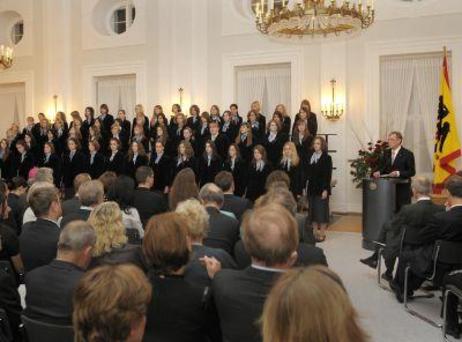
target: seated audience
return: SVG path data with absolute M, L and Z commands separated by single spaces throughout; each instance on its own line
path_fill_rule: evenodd
M 97 180 L 91 180 L 93 181 L 86 182 L 81 185 L 77 193 L 78 198 L 81 205 L 79 209 L 76 211 L 64 216 L 63 217 L 60 223 L 60 227 L 65 227 L 68 223 L 77 220 L 81 220 L 86 221 L 90 215 L 91 211 L 104 201 L 104 190 L 103 186 L 101 182 Z
M 35 170 L 37 171 L 32 182 L 30 182 L 31 179 L 29 178 L 29 183 L 31 186 L 28 193 L 30 193 L 33 186 L 37 183 L 42 184 L 38 187 L 53 184 L 53 170 L 47 167 L 43 167 Z M 28 222 L 32 222 L 37 219 L 29 205 L 24 213 L 23 217 L 22 224 L 23 225 Z M 26 197 L 26 203 L 28 202 L 27 199 L 28 194 Z
M 28 203 L 38 220 L 24 224 L 20 238 L 20 251 L 26 273 L 31 271 L 35 268 L 49 264 L 56 256 L 56 250 L 60 231 L 58 221 L 62 214 L 59 193 L 52 183 L 35 183 L 32 187 L 28 195 Z
M 332 341 L 353 342 L 365 342 L 369 339 L 359 324 L 359 317 L 350 300 L 340 278 L 334 273 L 328 269 L 320 266 L 291 270 L 282 275 L 270 292 L 264 306 L 262 320 L 262 333 L 264 342 L 299 341 L 322 342 Z
M 235 219 L 221 212 L 220 211 L 224 201 L 224 196 L 223 192 L 219 187 L 212 183 L 208 183 L 202 187 L 199 193 L 199 198 L 209 214 L 209 231 L 205 240 L 204 241 L 204 245 L 215 248 L 220 248 L 231 254 L 233 253 L 234 247 L 239 238 L 239 222 Z
M 265 299 L 275 281 L 284 271 L 292 267 L 297 260 L 298 236 L 297 223 L 288 210 L 279 205 L 274 204 L 255 209 L 244 217 L 243 225 L 244 231 L 243 239 L 246 250 L 252 258 L 252 265 L 244 270 L 235 270 L 225 269 L 218 272 L 212 282 L 212 292 L 220 320 L 224 340 L 232 342 L 237 341 L 261 341 L 259 319 L 262 313 Z
M 145 226 L 148 220 L 153 216 L 167 211 L 168 209 L 165 201 L 163 195 L 157 192 L 151 191 L 155 182 L 153 170 L 147 166 L 142 166 L 137 169 L 135 176 L 138 184 L 136 191 L 135 189 L 133 206 L 138 210 L 143 226 Z
M 235 185 L 233 176 L 231 172 L 225 171 L 220 171 L 214 179 L 214 183 L 223 191 L 224 195 L 224 202 L 221 210 L 224 211 L 233 213 L 236 219 L 241 223 L 243 215 L 247 210 L 252 208 L 252 203 L 248 199 L 238 196 L 234 195 Z
M 25 179 L 21 177 L 14 177 L 11 181 L 10 189 L 7 200 L 8 205 L 11 209 L 11 215 L 12 215 L 17 227 L 17 234 L 19 235 L 21 231 L 23 215 L 27 205 L 26 198 L 27 187 L 28 189 L 27 183 Z
M 387 271 L 381 276 L 388 281 L 392 280 L 395 261 L 398 256 L 402 237 L 405 228 L 410 231 L 417 231 L 426 226 L 433 217 L 434 214 L 443 211 L 443 207 L 433 203 L 430 197 L 432 189 L 432 183 L 427 177 L 418 176 L 413 178 L 411 186 L 413 195 L 416 200 L 415 204 L 410 204 L 403 206 L 397 214 L 381 228 L 377 241 L 386 244 L 383 254 Z M 363 263 L 373 268 L 377 268 L 377 250 L 370 257 L 359 260 Z
M 188 224 L 187 226 L 192 245 L 192 252 L 190 260 L 185 270 L 185 279 L 193 283 L 204 286 L 210 286 L 211 282 L 204 264 L 200 261 L 204 256 L 216 258 L 221 264 L 221 268 L 237 268 L 233 258 L 225 250 L 218 248 L 214 248 L 203 245 L 203 241 L 207 236 L 209 228 L 209 215 L 204 207 L 195 199 L 191 199 L 179 203 L 175 211 L 184 216 Z
M 66 216 L 79 210 L 81 206 L 81 204 L 78 197 L 78 191 L 81 185 L 85 183 L 86 182 L 91 181 L 91 176 L 87 173 L 81 173 L 76 176 L 73 181 L 73 185 L 75 194 L 75 196 L 70 199 L 63 201 L 62 206 L 63 216 Z
M 143 251 L 151 267 L 149 274 L 149 279 L 153 288 L 153 295 L 148 310 L 144 341 L 194 342 L 199 341 L 221 341 L 219 326 L 214 307 L 211 301 L 209 289 L 191 283 L 185 280 L 184 275 L 186 266 L 190 259 L 191 241 L 188 236 L 187 221 L 182 215 L 175 213 L 169 213 L 156 216 L 149 221 L 146 228 L 146 235 L 143 241 Z M 204 262 L 207 266 L 208 272 L 211 278 L 221 268 L 217 259 L 204 257 Z
M 169 193 L 169 206 L 170 210 L 175 210 L 178 203 L 193 198 L 198 198 L 199 190 L 196 181 L 196 177 L 194 172 L 191 168 L 187 168 L 178 172 L 178 173 L 175 177 Z
M 146 321 L 146 309 L 151 297 L 151 287 L 144 274 L 138 269 L 131 265 L 106 265 L 90 271 L 83 276 L 75 291 L 73 301 L 74 310 L 73 315 L 73 324 L 76 342 L 124 341 L 129 342 L 142 342 Z
M 141 253 L 139 246 L 134 246 L 129 244 L 125 232 L 125 228 L 122 219 L 122 212 L 116 202 L 105 202 L 96 207 L 91 213 L 88 221 L 94 229 L 96 234 L 96 244 L 92 251 L 92 260 L 89 268 L 93 268 L 103 264 L 112 264 L 131 263 L 139 267 L 144 270 L 145 268 Z
M 115 172 L 109 171 L 107 171 L 103 173 L 98 179 L 102 183 L 104 188 L 105 198 L 110 188 L 117 178 L 117 174 Z
M 52 324 L 68 326 L 72 324 L 72 300 L 73 292 L 84 273 L 91 259 L 91 252 L 96 240 L 95 232 L 89 224 L 83 221 L 73 221 L 64 227 L 60 235 L 58 243 L 57 257 L 50 264 L 36 268 L 32 271 L 28 273 L 25 279 L 26 291 L 26 306 L 25 315 L 29 318 Z
M 20 318 L 22 311 L 21 301 L 16 282 L 9 270 L 0 266 L 0 341 L 11 341 L 11 337 L 13 342 L 22 342 L 23 340 L 20 332 L 21 318 Z M 1 319 L 4 318 L 1 312 L 3 309 L 9 324 L 7 325 L 5 321 Z M 8 330 L 11 336 L 3 336 L 3 329 Z M 0 253 L 2 252 L 2 248 L 0 245 Z

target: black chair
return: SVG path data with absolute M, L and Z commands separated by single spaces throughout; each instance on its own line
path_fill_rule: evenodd
M 142 240 L 140 236 L 139 231 L 135 228 L 127 228 L 126 231 L 126 235 L 128 239 L 128 243 L 134 245 L 140 245 L 142 244 Z
M 387 245 L 378 241 L 373 241 L 373 244 L 375 244 L 377 251 L 377 276 L 376 274 L 378 286 L 385 290 L 390 291 L 392 290 L 388 287 L 382 284 L 381 279 L 382 281 L 381 274 L 381 267 L 382 263 L 381 261 L 384 250 L 386 246 Z
M 447 308 L 448 294 L 452 294 L 458 297 L 460 302 L 461 299 L 462 301 L 462 290 L 457 287 L 453 285 L 446 285 L 443 300 L 443 322 L 442 331 L 443 337 L 442 341 L 444 342 L 448 341 L 446 337 L 446 332 L 447 326 L 446 322 L 447 318 Z
M 442 275 L 438 268 L 444 266 L 446 270 L 449 268 L 457 269 L 462 265 L 462 242 L 454 242 L 441 240 L 437 240 L 434 247 L 432 262 L 432 272 L 430 276 L 425 278 L 429 281 L 434 283 L 437 274 Z M 440 328 L 444 325 L 443 324 L 439 324 L 425 316 L 410 308 L 408 304 L 408 281 L 410 268 L 410 265 L 406 265 L 405 271 L 404 292 L 404 307 L 407 312 L 414 316 L 419 318 L 435 327 Z
M 42 322 L 28 318 L 22 314 L 22 322 L 23 322 L 28 342 L 73 342 L 74 338 L 73 326 L 63 326 L 52 324 Z

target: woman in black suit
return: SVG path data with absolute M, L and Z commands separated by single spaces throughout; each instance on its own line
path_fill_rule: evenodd
M 207 141 L 205 145 L 205 150 L 203 156 L 201 156 L 199 164 L 199 174 L 200 186 L 206 185 L 204 184 L 209 183 L 213 183 L 215 178 L 216 174 L 221 171 L 222 167 L 222 158 L 218 155 L 215 144 L 211 141 Z
M 195 138 L 193 134 L 193 129 L 188 126 L 183 129 L 183 141 L 188 142 L 190 143 L 194 151 L 194 154 L 196 158 L 197 158 L 201 157 L 197 154 L 197 144 Z
M 292 122 L 291 118 L 288 114 L 285 105 L 281 104 L 280 104 L 276 106 L 275 110 L 275 114 L 280 112 L 282 122 L 281 123 L 282 126 L 281 131 L 288 136 L 290 135 L 291 131 L 291 122 Z M 273 117 L 274 119 L 274 114 Z
M 281 159 L 282 151 L 284 145 L 287 140 L 287 136 L 281 132 L 281 127 L 277 121 L 273 119 L 269 122 L 268 127 L 268 132 L 266 136 L 264 146 L 267 152 L 268 160 L 271 164 L 271 166 L 275 167 Z
M 169 193 L 169 189 L 172 182 L 172 167 L 171 158 L 165 154 L 165 146 L 162 141 L 158 140 L 155 144 L 155 150 L 151 158 L 151 167 L 154 172 L 154 189 L 165 194 Z
M 55 186 L 59 189 L 61 184 L 62 172 L 62 167 L 61 158 L 55 153 L 55 149 L 53 143 L 49 142 L 44 143 L 43 153 L 44 155 L 39 165 L 41 167 L 47 167 L 53 170 L 53 177 Z
M 228 140 L 229 141 L 233 143 L 238 133 L 239 127 L 239 126 L 233 123 L 231 119 L 231 112 L 226 110 L 223 114 L 222 119 L 222 124 L 219 132 L 227 136 Z
M 55 146 L 57 155 L 63 155 L 63 154 L 66 150 L 68 135 L 69 137 L 69 132 L 64 125 L 64 124 L 59 118 L 53 125 L 53 129 L 54 135 L 57 141 L 57 143 Z
M 34 159 L 32 153 L 28 150 L 28 146 L 24 140 L 18 140 L 16 143 L 16 149 L 18 153 L 16 157 L 15 167 L 17 171 L 16 175 L 22 177 L 27 180 L 29 175 L 29 171 L 34 167 Z
M 120 149 L 123 153 L 127 153 L 128 152 L 129 144 L 129 133 L 122 128 L 118 120 L 111 127 L 111 139 L 116 138 L 120 143 L 121 144 Z M 109 148 L 108 151 L 108 155 L 111 154 L 111 150 Z
M 239 149 L 240 154 L 241 158 L 245 161 L 246 164 L 250 163 L 252 158 L 253 146 L 254 148 L 253 134 L 249 123 L 242 123 L 239 129 L 239 135 L 236 137 L 235 142 Z
M 128 154 L 126 160 L 125 174 L 135 179 L 136 170 L 141 166 L 144 166 L 148 165 L 148 157 L 146 154 L 143 144 L 139 143 L 140 142 L 133 141 L 130 146 Z
M 265 131 L 265 127 L 261 127 L 261 123 L 257 118 L 256 113 L 252 111 L 251 110 L 248 114 L 248 121 L 247 121 L 251 128 L 252 132 L 253 140 L 254 144 L 262 144 L 264 143 Z
M 124 173 L 125 161 L 124 154 L 120 150 L 120 141 L 116 138 L 112 138 L 110 141 L 110 152 L 109 157 L 107 161 L 107 171 L 111 171 L 116 173 L 117 175 L 118 176 Z
M 196 105 L 192 105 L 189 110 L 190 115 L 187 119 L 187 121 L 186 125 L 192 129 L 194 134 L 200 129 L 201 122 L 200 117 L 200 108 Z
M 246 198 L 252 201 L 256 200 L 265 193 L 265 187 L 266 179 L 271 172 L 271 168 L 267 161 L 266 152 L 265 148 L 261 145 L 256 145 L 253 150 L 253 158 L 251 163 L 248 169 L 248 178 L 246 190 Z
M 132 127 L 132 135 L 134 135 L 134 130 L 137 125 L 140 125 L 143 129 L 143 133 L 145 137 L 149 137 L 149 130 L 150 126 L 149 123 L 149 119 L 144 113 L 144 107 L 140 104 L 139 104 L 135 106 L 135 116 L 133 120 Z
M 293 194 L 295 199 L 298 199 L 302 194 L 305 185 L 303 178 L 303 172 L 301 162 L 297 152 L 296 145 L 292 142 L 285 142 L 283 149 L 282 157 L 279 164 L 279 169 L 287 173 L 290 179 L 290 189 Z
M 130 122 L 126 117 L 126 111 L 122 109 L 118 111 L 117 118 L 116 120 L 119 124 L 125 135 L 129 138 L 131 134 L 131 127 L 132 127 Z
M 254 101 L 251 105 L 251 111 L 255 113 L 257 121 L 260 123 L 261 135 L 264 136 L 266 132 L 265 133 L 266 125 L 266 118 L 261 112 L 261 103 L 258 101 Z
M 206 141 L 210 139 L 209 125 L 210 121 L 210 116 L 208 112 L 202 112 L 200 116 L 200 125 L 198 130 L 195 135 L 197 144 L 197 155 L 201 156 L 204 151 Z
M 88 173 L 88 160 L 87 156 L 80 151 L 80 142 L 75 138 L 72 137 L 68 139 L 67 145 L 68 151 L 64 154 L 62 163 L 63 181 L 64 186 L 66 194 L 66 198 L 72 198 L 74 195 L 73 181 L 76 176 L 81 173 Z
M 232 143 L 228 149 L 228 157 L 224 163 L 223 169 L 232 173 L 234 181 L 234 194 L 237 196 L 242 196 L 244 195 L 247 182 L 247 172 L 248 170 L 246 161 L 240 156 L 240 152 L 238 146 Z
M 307 122 L 307 126 L 308 130 L 312 137 L 317 135 L 318 128 L 317 117 L 315 113 L 311 112 L 311 106 L 309 101 L 305 99 L 301 102 L 300 109 L 298 114 L 296 114 L 292 130 L 293 131 L 299 120 L 306 120 Z
M 83 141 L 88 141 L 89 135 L 89 131 L 90 127 L 94 125 L 95 119 L 94 120 L 95 111 L 93 107 L 86 107 L 84 113 L 85 118 L 82 123 L 81 130 L 82 137 Z
M 144 135 L 144 131 L 142 126 L 138 125 L 136 125 L 133 130 L 133 134 L 131 139 L 131 143 L 136 142 L 139 144 L 141 144 L 143 147 L 144 151 L 149 151 L 149 139 Z
M 98 141 L 93 140 L 88 143 L 89 157 L 89 173 L 92 179 L 98 179 L 106 170 L 106 160 L 103 154 L 99 152 L 100 148 Z
M 28 150 L 31 154 L 33 158 L 34 161 L 38 162 L 43 154 L 39 146 L 36 141 L 35 137 L 30 133 L 26 132 L 24 135 L 24 140 L 27 146 Z
M 304 161 L 306 161 L 309 153 L 310 153 L 313 139 L 313 136 L 311 136 L 307 128 L 307 122 L 304 120 L 299 120 L 292 136 L 292 140 L 297 148 L 297 152 L 300 158 Z
M 323 137 L 317 136 L 313 142 L 313 150 L 312 152 L 307 160 L 306 171 L 308 184 L 307 193 L 310 211 L 310 215 L 314 231 L 314 234 L 318 241 L 324 241 L 326 237 L 326 230 L 329 220 L 329 197 L 331 193 L 332 161 L 331 157 L 328 155 L 326 142 Z
M 174 161 L 174 173 L 173 178 L 182 170 L 186 168 L 191 168 L 194 172 L 196 176 L 196 181 L 198 178 L 196 160 L 194 156 L 194 152 L 192 147 L 190 143 L 182 141 L 178 147 L 177 156 Z

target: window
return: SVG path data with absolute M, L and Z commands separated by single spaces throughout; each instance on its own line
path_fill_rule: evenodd
M 13 25 L 13 26 L 11 30 L 11 40 L 14 45 L 16 45 L 22 40 L 24 33 L 24 24 L 22 20 L 18 21 Z
M 127 31 L 128 28 L 133 24 L 136 14 L 136 10 L 132 3 L 128 2 L 125 6 L 119 7 L 113 12 L 112 19 L 112 25 L 113 31 L 117 34 L 121 34 Z

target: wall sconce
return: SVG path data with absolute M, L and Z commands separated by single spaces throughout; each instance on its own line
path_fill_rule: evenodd
M 337 80 L 333 79 L 329 82 L 331 83 L 332 94 L 332 98 L 322 105 L 321 112 L 322 116 L 326 119 L 331 121 L 335 121 L 339 119 L 344 113 L 344 107 L 343 103 L 341 103 L 337 102 L 335 91 L 336 83 L 336 81 Z

